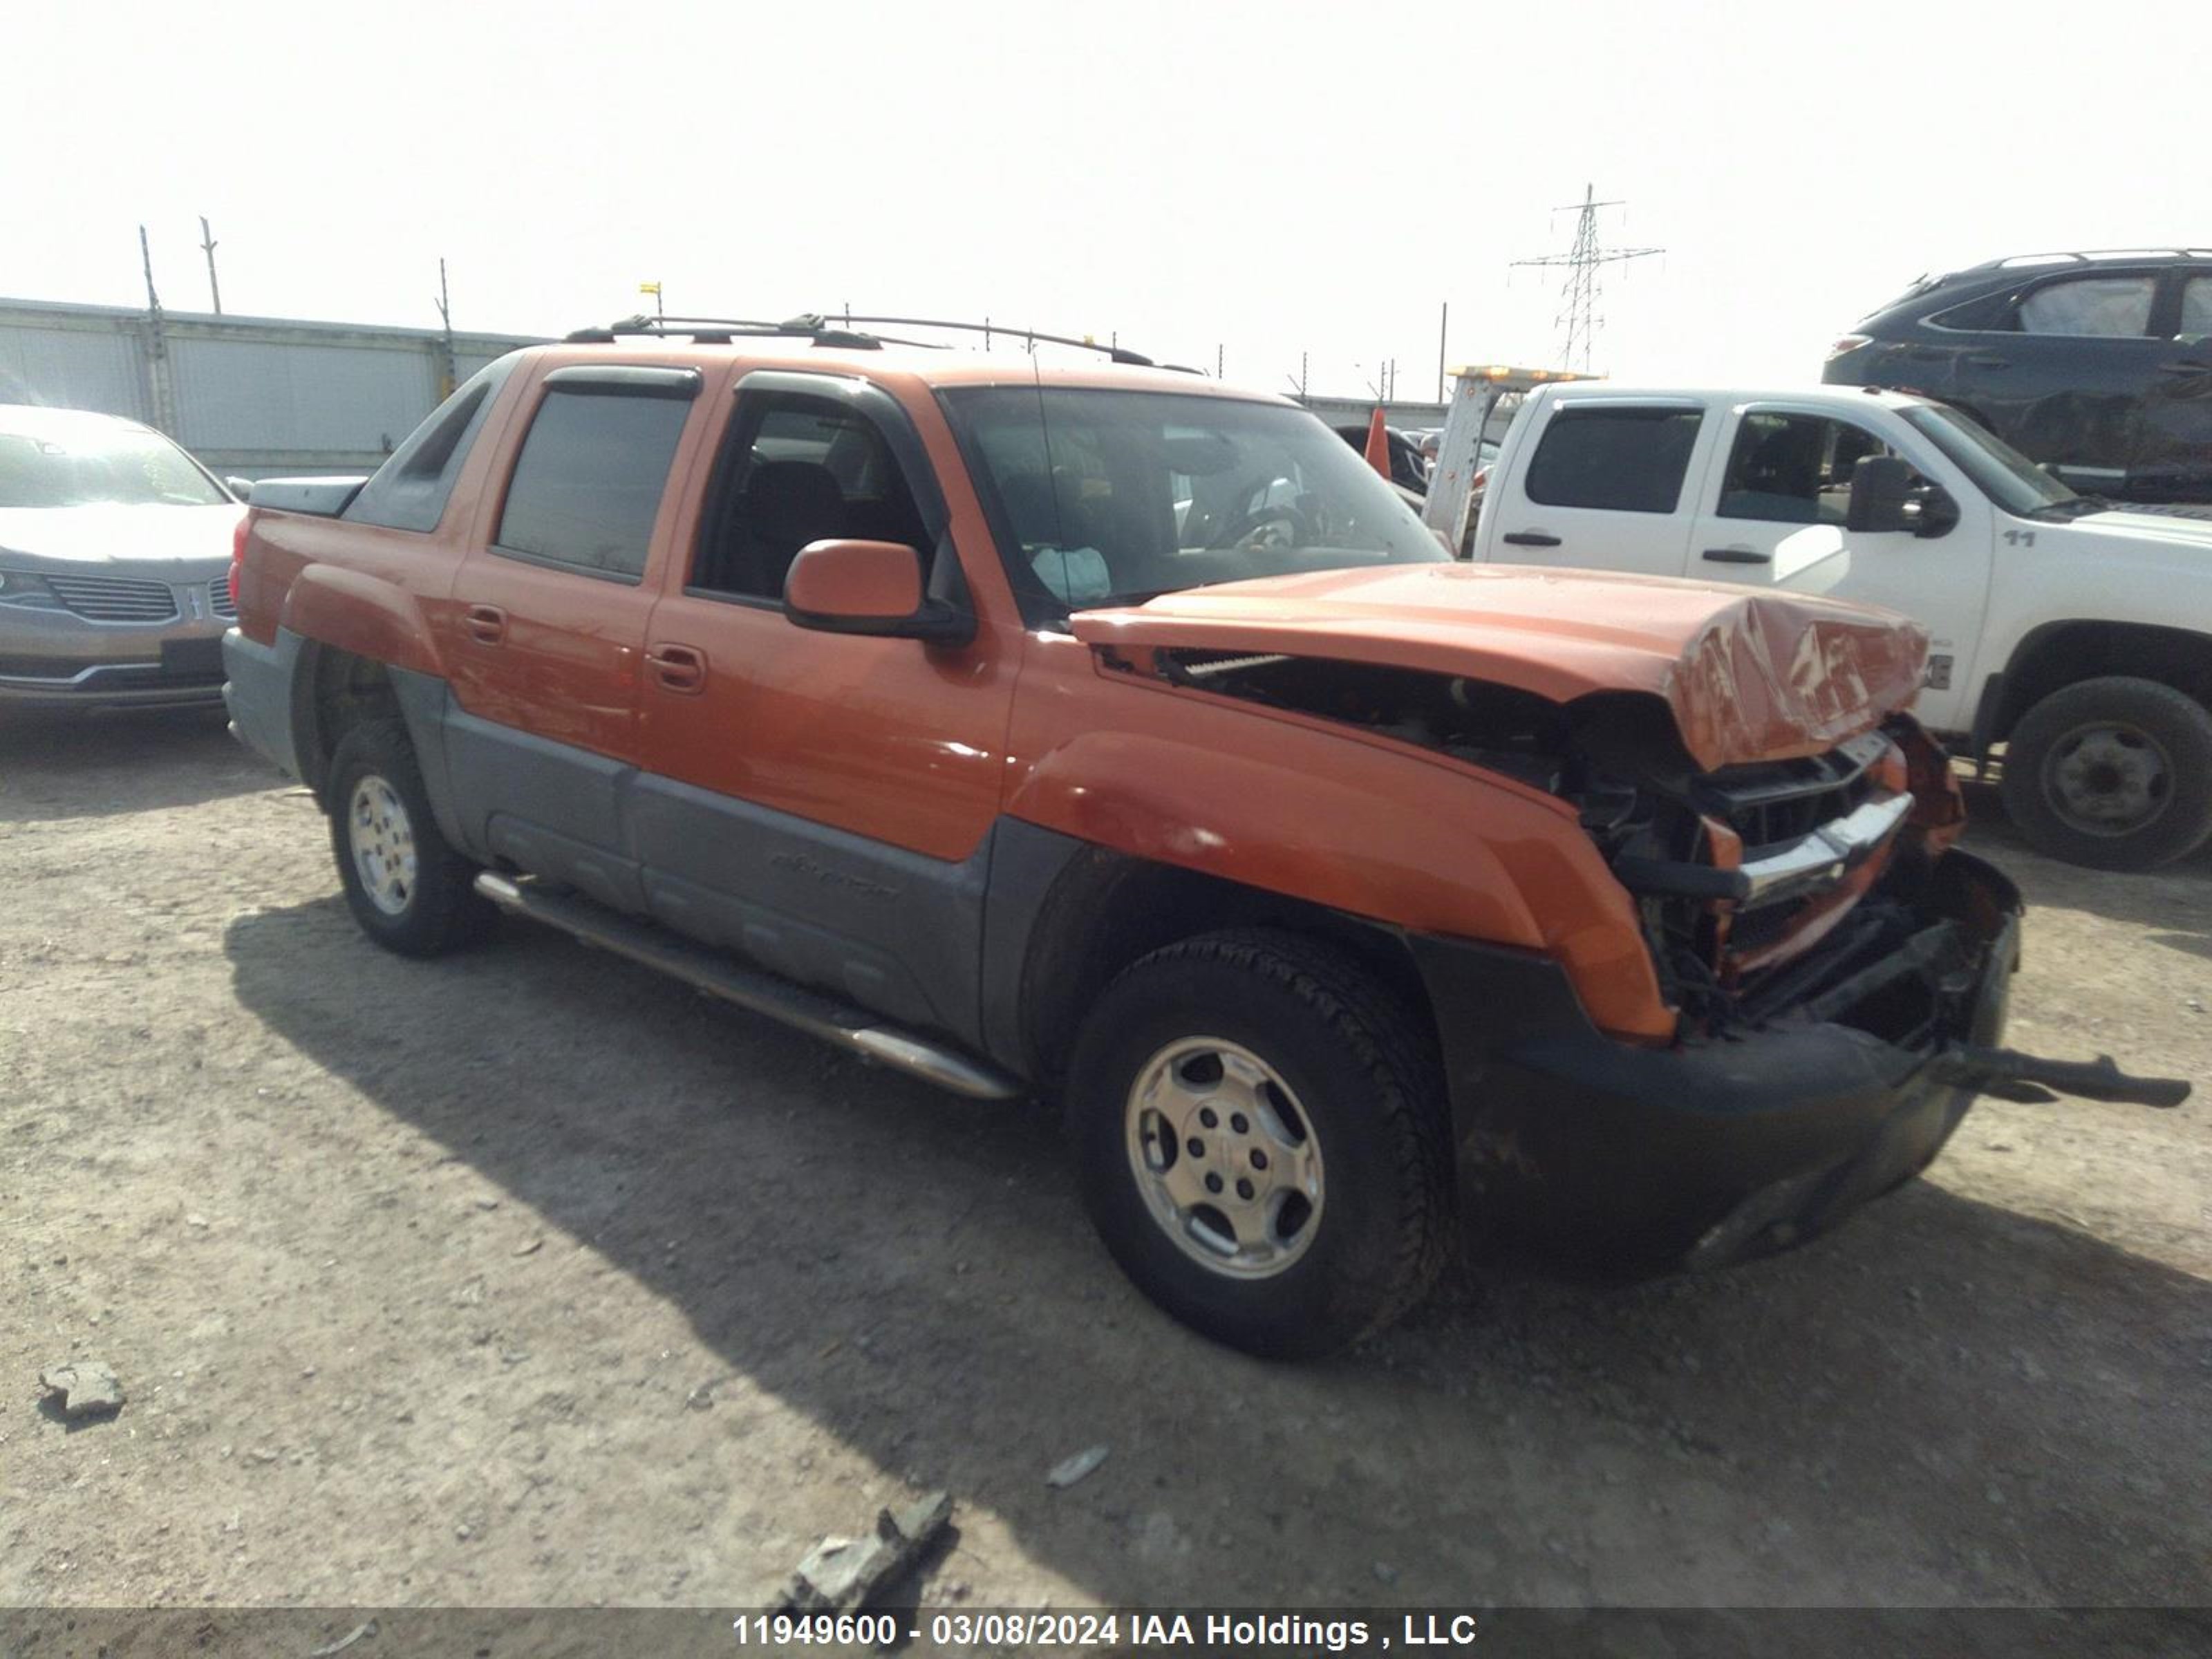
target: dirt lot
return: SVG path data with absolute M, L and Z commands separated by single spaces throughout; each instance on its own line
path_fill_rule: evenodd
M 2170 1113 L 2083 1103 L 1980 1107 L 1929 1177 L 1796 1255 L 1726 1274 L 1609 1291 L 1470 1262 L 1412 1323 L 1331 1364 L 1273 1368 L 1206 1346 L 1143 1304 L 1090 1237 L 1045 1115 L 944 1097 L 520 923 L 473 956 L 423 965 L 380 953 L 346 917 L 313 803 L 232 744 L 215 717 L 0 727 L 0 1605 L 753 1603 L 814 1540 L 923 1486 L 955 1493 L 961 1534 L 926 1595 L 994 1603 L 2166 1604 L 2212 1601 L 2212 1099 Z M 2013 1036 L 2022 1047 L 2212 1080 L 2212 859 L 2150 879 L 2083 873 L 2027 854 L 1979 790 L 1978 843 L 2022 880 L 2034 908 Z M 75 1356 L 112 1364 L 131 1397 L 118 1418 L 73 1430 L 39 1404 L 39 1369 Z M 1050 1465 L 1102 1441 L 1109 1461 L 1072 1490 L 1047 1489 Z

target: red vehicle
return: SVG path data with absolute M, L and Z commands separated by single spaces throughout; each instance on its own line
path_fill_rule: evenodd
M 226 646 L 236 729 L 318 792 L 352 912 L 380 943 L 422 955 L 464 944 L 498 908 L 554 924 L 882 1061 L 970 1094 L 1061 1101 L 1085 1196 L 1107 1245 L 1170 1312 L 1228 1343 L 1278 1355 L 1322 1352 L 1384 1323 L 1422 1295 L 1462 1213 L 1513 1214 L 1620 1259 L 1713 1264 L 1802 1238 L 1926 1164 L 1983 1085 L 2019 1090 L 2029 1076 L 2116 1097 L 2172 1091 L 1996 1052 L 2021 921 L 2011 884 L 1953 847 L 1962 814 L 1944 759 L 1909 716 L 1925 641 L 1901 618 L 1817 600 L 1691 584 L 1458 565 L 1342 440 L 1293 404 L 1123 362 L 1077 370 L 881 346 L 850 331 L 642 321 L 503 358 L 461 388 L 369 480 L 260 485 L 236 577 L 241 620 Z

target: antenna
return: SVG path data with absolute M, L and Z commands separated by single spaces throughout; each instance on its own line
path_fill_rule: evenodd
M 1562 307 L 1554 321 L 1563 337 L 1560 367 L 1590 373 L 1595 337 L 1603 320 L 1597 312 L 1601 266 L 1665 252 L 1662 247 L 1610 248 L 1600 246 L 1597 236 L 1597 216 L 1599 209 L 1626 204 L 1620 200 L 1598 201 L 1594 197 L 1594 185 L 1586 185 L 1585 196 L 1577 210 L 1569 204 L 1553 211 L 1578 210 L 1577 233 L 1569 252 L 1513 261 L 1512 266 L 1566 267 L 1569 272 L 1562 294 Z

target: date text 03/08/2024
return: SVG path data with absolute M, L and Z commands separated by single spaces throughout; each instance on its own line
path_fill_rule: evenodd
M 1403 1613 L 1391 1620 L 1246 1612 L 1112 1612 L 1085 1613 L 970 1610 L 905 1615 L 889 1613 L 755 1613 L 732 1621 L 738 1645 L 777 1650 L 812 1646 L 886 1648 L 925 1638 L 939 1650 L 1114 1646 L 1223 1650 L 1277 1651 L 1287 1647 L 1333 1653 L 1468 1648 L 1477 1640 L 1477 1619 L 1466 1612 Z

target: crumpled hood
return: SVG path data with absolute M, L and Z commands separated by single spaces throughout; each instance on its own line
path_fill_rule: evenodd
M 1590 571 L 1441 562 L 1341 570 L 1229 583 L 1167 594 L 1138 606 L 1079 611 L 1071 621 L 1075 636 L 1090 645 L 1294 654 L 1405 667 L 1510 685 L 1562 703 L 1596 692 L 1644 691 L 1668 703 L 1688 753 L 1705 769 L 1821 753 L 1911 704 L 1921 684 L 1928 639 L 1920 626 L 1893 612 L 1795 593 Z
M 238 503 L 226 502 L 204 506 L 117 505 L 37 508 L 0 508 L 0 555 L 14 568 L 36 569 L 50 565 L 64 568 L 97 568 L 119 574 L 174 575 L 159 567 L 185 562 L 228 567 L 234 527 L 246 509 Z

